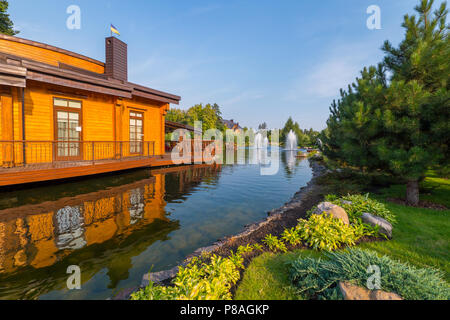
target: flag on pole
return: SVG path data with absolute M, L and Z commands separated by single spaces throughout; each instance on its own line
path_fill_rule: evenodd
M 111 34 L 114 33 L 120 36 L 120 33 L 116 27 L 115 27 L 111 24 L 110 30 L 111 28 Z

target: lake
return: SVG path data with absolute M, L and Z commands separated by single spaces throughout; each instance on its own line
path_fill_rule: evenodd
M 269 211 L 281 206 L 312 179 L 312 172 L 307 160 L 297 158 L 294 152 L 283 151 L 273 154 L 279 163 L 279 171 L 273 175 L 261 175 L 259 164 L 223 165 L 199 165 L 157 169 L 145 169 L 109 175 L 29 187 L 18 190 L 0 190 L 0 299 L 108 299 L 122 290 L 140 285 L 143 275 L 150 271 L 159 271 L 172 268 L 198 248 L 210 245 L 221 238 L 241 232 L 246 225 L 264 219 Z M 69 290 L 66 284 L 68 277 L 67 268 L 74 265 L 81 269 L 81 290 Z

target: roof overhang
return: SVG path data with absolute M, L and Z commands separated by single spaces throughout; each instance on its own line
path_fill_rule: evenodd
M 186 130 L 191 132 L 200 133 L 202 132 L 200 128 L 200 130 L 194 130 L 196 129 L 192 126 L 175 122 L 170 121 L 166 120 L 165 123 L 166 131 L 171 132 L 172 132 L 179 129 Z
M 26 87 L 26 80 L 31 80 L 55 85 L 98 93 L 124 98 L 129 98 L 138 97 L 166 104 L 179 104 L 181 97 L 135 84 L 129 82 L 125 82 L 109 78 L 102 74 L 96 74 L 93 72 L 86 72 L 74 67 L 71 67 L 63 64 L 58 67 L 39 62 L 18 57 L 6 54 L 0 53 L 0 84 L 18 87 Z
M 27 72 L 26 68 L 20 67 L 21 66 L 10 65 L 2 63 L 0 63 L 0 84 L 2 85 L 6 85 L 16 87 L 22 87 L 22 88 L 26 87 L 26 76 Z

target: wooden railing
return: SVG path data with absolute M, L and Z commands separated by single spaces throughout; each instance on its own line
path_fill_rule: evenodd
M 195 140 L 190 140 L 182 141 L 176 142 L 178 141 L 172 141 L 166 142 L 166 153 L 168 153 L 172 152 L 175 148 L 179 148 L 180 155 L 183 155 L 183 151 L 186 150 L 190 150 L 191 154 L 191 155 L 195 155 L 195 152 L 201 150 L 201 152 L 205 151 L 205 149 L 210 148 L 210 152 L 213 157 L 216 154 L 215 141 L 211 140 Z
M 40 164 L 60 162 L 90 162 L 94 163 L 107 160 L 120 160 L 134 158 L 151 157 L 155 155 L 155 142 L 150 141 L 146 142 L 121 141 L 117 142 L 111 141 L 0 141 L 0 166 L 5 167 L 14 167 L 35 164 Z

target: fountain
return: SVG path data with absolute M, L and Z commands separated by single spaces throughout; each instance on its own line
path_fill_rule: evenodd
M 255 148 L 258 149 L 267 149 L 269 142 L 268 138 L 263 136 L 261 133 L 258 133 L 255 137 Z
M 286 138 L 286 142 L 285 144 L 286 150 L 297 150 L 298 147 L 297 138 L 296 134 L 291 130 L 287 136 Z

